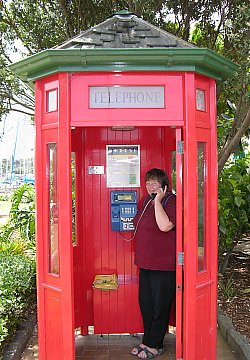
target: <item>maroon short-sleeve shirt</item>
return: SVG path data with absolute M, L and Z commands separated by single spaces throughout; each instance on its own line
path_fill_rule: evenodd
M 176 253 L 176 234 L 175 227 L 171 230 L 167 232 L 161 231 L 156 223 L 154 206 L 152 202 L 150 202 L 140 220 L 135 237 L 135 264 L 140 268 L 154 270 L 175 271 Z M 171 222 L 175 225 L 176 223 L 176 200 L 175 195 L 171 193 L 167 193 L 167 201 L 163 199 L 162 204 Z M 142 207 L 138 212 L 134 220 L 135 227 L 147 201 L 151 198 L 148 196 Z

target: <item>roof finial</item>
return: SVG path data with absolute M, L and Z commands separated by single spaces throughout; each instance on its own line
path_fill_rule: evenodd
M 131 12 L 126 8 L 124 9 L 116 12 L 110 17 L 115 16 L 128 16 L 135 15 L 135 13 Z

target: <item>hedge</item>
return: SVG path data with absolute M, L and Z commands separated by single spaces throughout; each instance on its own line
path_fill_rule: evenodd
M 23 254 L 9 254 L 0 253 L 0 356 L 2 352 L 4 343 L 9 340 L 16 330 L 18 326 L 22 321 L 32 303 L 35 303 L 36 283 L 36 278 L 35 261 Z

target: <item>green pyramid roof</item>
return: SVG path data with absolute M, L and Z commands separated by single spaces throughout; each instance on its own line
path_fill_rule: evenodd
M 195 46 L 169 33 L 158 28 L 136 16 L 135 14 L 123 9 L 121 12 L 116 13 L 101 23 L 85 31 L 63 43 L 63 44 L 54 48 L 59 49 L 85 49 L 90 48 L 94 49 L 105 48 L 166 48 L 172 47 L 176 48 L 194 48 Z
M 221 82 L 233 74 L 239 66 L 206 48 L 200 48 L 152 25 L 126 10 L 116 13 L 101 23 L 89 29 L 51 49 L 45 50 L 13 64 L 9 67 L 19 76 L 22 81 L 29 83 L 32 88 L 35 79 L 60 72 L 97 71 L 114 71 L 118 72 L 125 71 L 189 71 L 202 74 Z

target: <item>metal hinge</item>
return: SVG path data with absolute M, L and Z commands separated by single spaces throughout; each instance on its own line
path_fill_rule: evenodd
M 178 252 L 178 265 L 184 265 L 184 252 Z
M 180 154 L 184 154 L 184 142 L 182 141 L 177 141 L 177 153 Z

